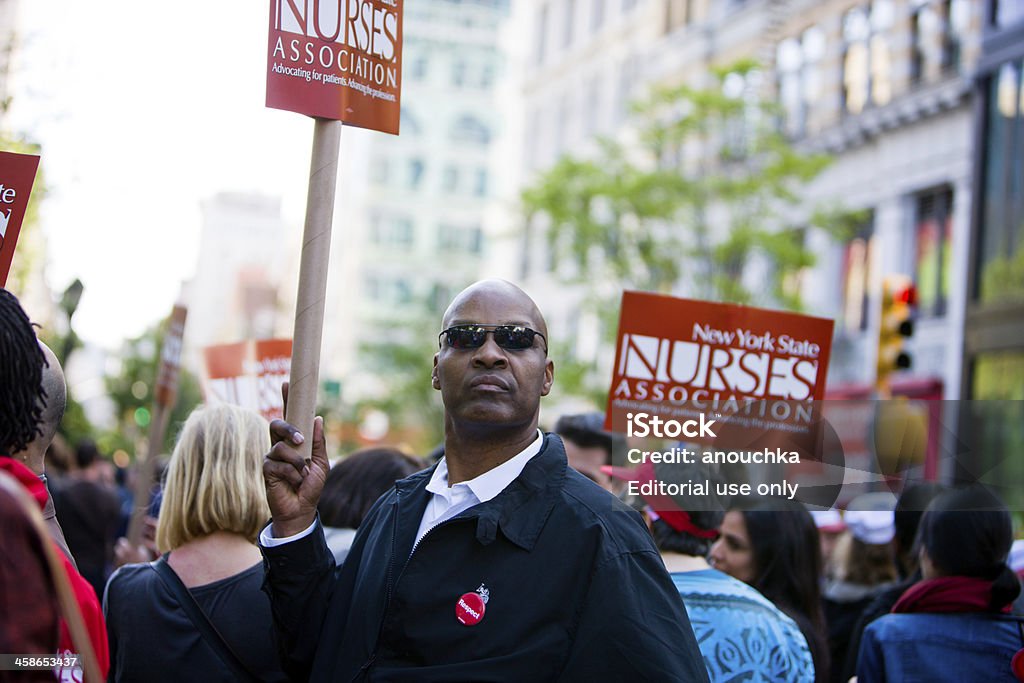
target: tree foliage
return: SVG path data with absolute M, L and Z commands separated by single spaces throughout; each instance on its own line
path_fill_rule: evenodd
M 125 342 L 122 351 L 119 372 L 106 376 L 105 383 L 108 394 L 114 404 L 117 425 L 114 430 L 103 435 L 99 440 L 104 452 L 112 452 L 120 448 L 133 455 L 136 451 L 136 446 L 147 438 L 154 405 L 154 392 L 159 366 L 159 355 L 167 329 L 168 324 L 166 320 L 146 330 L 141 336 Z M 201 401 L 201 392 L 197 378 L 182 366 L 179 376 L 177 398 L 168 423 L 168 427 L 160 452 L 170 453 L 181 426 L 190 413 Z
M 357 416 L 368 409 L 378 409 L 388 415 L 392 435 L 397 435 L 415 449 L 416 455 L 424 455 L 444 440 L 444 412 L 439 392 L 433 388 L 431 380 L 434 354 L 437 350 L 436 344 L 439 316 L 434 305 L 425 300 L 413 305 L 406 315 L 388 325 L 389 333 L 373 343 L 360 345 L 359 354 L 367 369 L 381 382 L 382 390 L 378 396 L 360 401 L 356 408 Z
M 827 207 L 806 207 L 801 190 L 830 164 L 827 155 L 798 152 L 778 130 L 776 105 L 752 94 L 758 73 L 755 62 L 743 61 L 714 72 L 714 84 L 706 89 L 683 85 L 655 88 L 647 98 L 634 104 L 631 141 L 600 139 L 596 154 L 586 157 L 564 156 L 522 192 L 522 204 L 529 224 L 540 218 L 557 261 L 570 264 L 568 281 L 587 284 L 593 293 L 603 281 L 661 293 L 684 293 L 697 298 L 800 309 L 803 302 L 791 275 L 815 264 L 815 255 L 805 246 L 802 226 L 811 225 L 843 235 L 857 218 Z M 749 267 L 757 263 L 765 281 L 750 284 Z

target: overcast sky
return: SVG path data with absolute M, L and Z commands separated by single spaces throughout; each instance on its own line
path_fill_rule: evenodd
M 70 0 L 20 0 L 17 19 L 21 45 L 13 68 L 10 128 L 42 144 L 42 162 L 50 192 L 42 207 L 42 226 L 49 240 L 47 280 L 58 294 L 77 276 L 85 283 L 85 294 L 75 320 L 79 336 L 111 348 L 168 314 L 183 281 L 194 272 L 199 231 L 199 201 L 221 191 L 255 191 L 283 196 L 286 221 L 301 225 L 313 124 L 310 118 L 264 107 L 268 4 L 251 0 L 213 0 L 187 3 L 110 0 L 99 4 Z

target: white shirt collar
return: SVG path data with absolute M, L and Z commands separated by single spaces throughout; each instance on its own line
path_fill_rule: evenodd
M 489 501 L 500 493 L 519 476 L 530 459 L 539 453 L 543 445 L 543 434 L 538 430 L 536 439 L 522 451 L 508 460 L 468 481 L 462 482 L 451 487 L 448 486 L 448 469 L 445 457 L 441 458 L 426 487 L 427 491 L 450 500 L 454 488 L 465 487 L 481 502 Z

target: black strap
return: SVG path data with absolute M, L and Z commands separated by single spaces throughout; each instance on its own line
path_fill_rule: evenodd
M 232 669 L 239 680 L 253 682 L 261 681 L 245 665 L 217 630 L 190 592 L 175 572 L 167 563 L 165 555 L 150 563 L 159 578 L 175 597 L 201 635 L 228 667 Z

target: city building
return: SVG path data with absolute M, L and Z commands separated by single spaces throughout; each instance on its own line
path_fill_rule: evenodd
M 506 63 L 498 42 L 500 29 L 509 11 L 508 0 L 424 0 L 404 6 L 400 137 L 346 129 L 342 138 L 343 158 L 340 166 L 331 273 L 328 288 L 321 378 L 343 380 L 346 401 L 356 401 L 386 392 L 383 377 L 365 348 L 407 333 L 420 321 L 435 334 L 440 311 L 457 291 L 481 276 L 487 250 L 488 223 L 497 165 L 502 162 L 495 153 L 504 121 L 495 94 Z M 428 343 L 424 348 L 427 359 L 432 350 Z
M 253 194 L 221 193 L 204 201 L 201 206 L 202 222 L 199 251 L 195 274 L 185 286 L 182 299 L 188 308 L 183 363 L 198 376 L 202 374 L 202 349 L 206 346 L 247 340 L 291 336 L 292 318 L 287 312 L 293 309 L 298 265 L 291 246 L 299 244 L 294 228 L 287 225 L 282 216 L 280 198 Z
M 976 197 L 971 214 L 970 257 L 963 352 L 959 434 L 963 457 L 958 475 L 962 478 L 982 477 L 985 482 L 1000 486 L 1012 509 L 1019 509 L 1024 463 L 1019 456 L 1024 446 L 1024 248 L 1024 84 L 1024 2 L 1009 0 L 988 0 L 982 34 L 981 54 L 975 73 L 975 146 L 973 188 Z
M 622 138 L 629 136 L 628 104 L 654 84 L 708 86 L 712 67 L 724 67 L 742 58 L 754 58 L 761 66 L 738 87 L 778 102 L 778 124 L 798 150 L 829 153 L 834 160 L 803 192 L 806 213 L 793 216 L 793 229 L 804 230 L 806 245 L 818 256 L 817 264 L 797 274 L 808 312 L 836 319 L 828 386 L 833 397 L 866 398 L 874 386 L 882 280 L 888 274 L 902 273 L 914 278 L 919 296 L 916 330 L 908 346 L 914 366 L 893 376 L 893 391 L 921 398 L 959 398 L 962 388 L 962 354 L 968 294 L 970 225 L 974 203 L 975 73 L 979 63 L 985 17 L 983 4 L 966 0 L 667 0 L 549 0 L 518 5 L 521 25 L 534 26 L 532 48 L 523 63 L 522 90 L 526 118 L 520 186 L 525 186 L 564 153 L 587 156 L 599 134 Z M 596 323 L 580 312 L 578 291 L 562 286 L 537 225 L 521 230 L 517 239 L 519 273 L 529 288 L 549 293 L 544 302 L 554 329 L 566 330 L 583 356 L 607 362 L 608 349 L 599 352 L 584 341 Z M 837 241 L 811 223 L 811 208 L 824 203 L 861 211 L 866 218 L 851 240 Z

